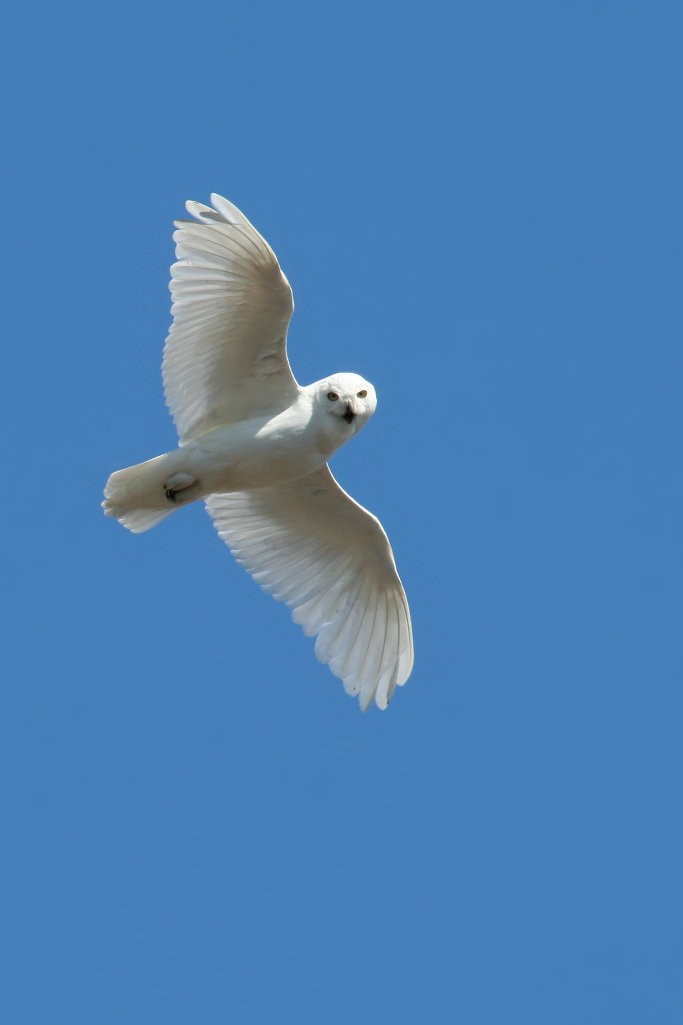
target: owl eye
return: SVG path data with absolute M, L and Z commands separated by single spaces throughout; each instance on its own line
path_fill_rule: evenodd
M 363 389 L 357 393 L 357 397 L 361 398 L 365 398 L 367 395 L 367 390 Z
M 339 397 L 337 393 L 333 391 L 331 391 L 327 393 L 327 398 L 331 401 L 337 401 Z

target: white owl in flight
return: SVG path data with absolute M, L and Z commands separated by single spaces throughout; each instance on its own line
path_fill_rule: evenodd
M 337 373 L 302 388 L 292 374 L 286 353 L 286 335 L 293 308 L 292 291 L 270 246 L 235 206 L 214 193 L 211 207 L 188 201 L 186 210 L 197 220 L 176 222 L 176 263 L 171 267 L 172 323 L 165 345 L 163 368 L 165 396 L 179 433 L 180 448 L 110 475 L 105 491 L 104 511 L 135 533 L 145 531 L 188 502 L 203 500 L 220 536 L 261 586 L 292 609 L 292 616 L 308 636 L 317 635 L 315 652 L 366 710 L 373 699 L 379 708 L 386 709 L 396 686 L 406 683 L 414 662 L 409 608 L 387 537 L 379 521 L 342 490 L 326 465 L 331 455 L 360 430 L 377 408 L 374 386 L 354 373 Z

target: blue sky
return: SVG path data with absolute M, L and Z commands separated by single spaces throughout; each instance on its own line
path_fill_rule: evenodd
M 683 268 L 680 5 L 668 3 L 248 3 L 123 3 L 115 5 L 10 3 L 3 23 L 4 145 L 4 574 L 8 587 L 2 732 L 2 1025 L 296 1024 L 677 1025 L 683 1017 L 681 871 L 681 275 Z M 296 292 L 289 355 L 300 381 L 353 369 L 375 382 L 381 403 L 371 425 L 333 460 L 334 474 L 388 529 L 411 602 L 416 636 L 416 672 L 386 713 L 361 714 L 279 607 L 234 563 L 199 506 L 136 538 L 100 515 L 101 489 L 110 471 L 173 447 L 176 435 L 163 405 L 159 367 L 168 318 L 172 223 L 188 197 L 203 200 L 217 190 L 241 206 L 272 243 Z

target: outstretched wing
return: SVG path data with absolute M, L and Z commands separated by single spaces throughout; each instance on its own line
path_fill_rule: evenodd
M 247 492 L 211 495 L 205 503 L 220 536 L 263 588 L 291 607 L 293 620 L 301 625 L 308 636 L 317 635 L 315 653 L 343 682 L 347 692 L 357 696 L 364 711 L 374 699 L 379 708 L 386 708 L 396 686 L 406 683 L 413 666 L 413 646 L 409 609 L 387 536 L 378 520 L 343 491 L 326 466 L 312 474 L 285 484 Z
M 261 414 L 278 413 L 289 405 L 299 389 L 286 355 L 286 332 L 293 309 L 292 291 L 271 248 L 241 212 L 227 200 L 215 194 L 211 196 L 212 208 L 190 201 L 185 206 L 197 221 L 177 221 L 174 236 L 178 261 L 171 267 L 172 323 L 164 348 L 163 375 L 166 400 L 176 424 L 182 444 L 222 425 Z

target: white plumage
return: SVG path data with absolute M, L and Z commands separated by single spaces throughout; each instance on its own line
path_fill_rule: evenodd
M 180 436 L 179 449 L 112 474 L 105 488 L 104 510 L 135 532 L 145 531 L 182 505 L 203 498 L 220 536 L 255 579 L 277 599 L 286 602 L 307 636 L 317 635 L 315 652 L 366 709 L 372 701 L 386 709 L 396 686 L 407 682 L 414 661 L 409 609 L 386 534 L 378 520 L 346 494 L 331 474 L 326 460 L 367 422 L 377 406 L 374 387 L 357 374 L 337 373 L 305 387 L 298 385 L 287 360 L 286 334 L 293 307 L 291 288 L 268 244 L 233 203 L 212 194 L 212 208 L 191 201 L 185 205 L 196 221 L 179 221 L 174 236 L 178 261 L 171 267 L 172 323 L 166 342 L 163 364 L 164 392 Z

